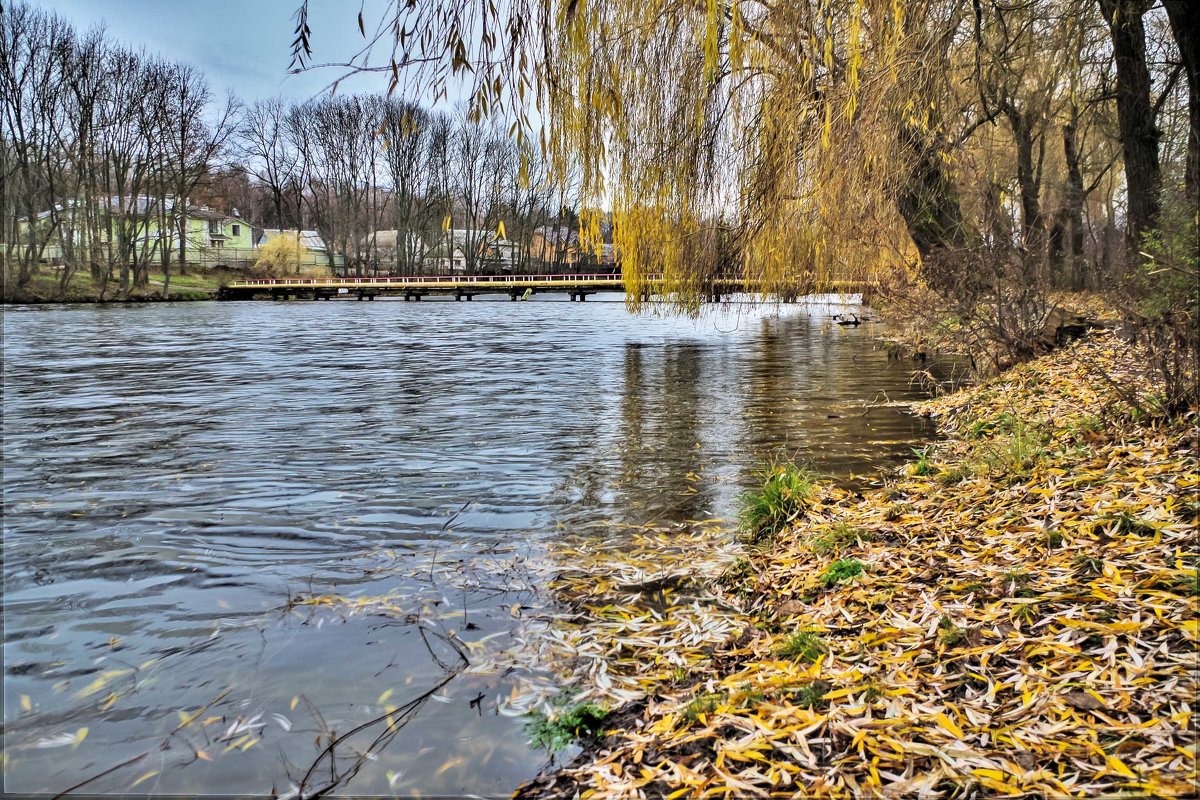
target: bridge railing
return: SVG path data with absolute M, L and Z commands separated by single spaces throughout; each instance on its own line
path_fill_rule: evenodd
M 400 276 L 358 277 L 253 279 L 235 281 L 228 285 L 236 287 L 259 286 L 277 286 L 346 285 L 366 284 L 375 285 L 414 285 L 446 283 L 463 284 L 529 284 L 553 281 L 567 281 L 601 283 L 622 283 L 622 275 L 605 273 L 599 274 L 505 275 Z

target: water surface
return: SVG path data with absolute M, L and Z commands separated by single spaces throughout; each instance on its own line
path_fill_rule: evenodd
M 767 458 L 804 458 L 839 476 L 890 466 L 930 433 L 903 405 L 919 396 L 907 369 L 873 347 L 873 326 L 838 328 L 828 306 L 733 307 L 696 321 L 628 315 L 620 302 L 565 303 L 542 297 L 537 302 L 203 303 L 128 307 L 16 307 L 4 312 L 4 747 L 6 792 L 58 792 L 144 753 L 139 760 L 86 784 L 87 792 L 284 794 L 306 771 L 328 740 L 436 686 L 455 657 L 429 630 L 498 648 L 545 602 L 528 574 L 515 567 L 567 530 L 619 537 L 622 524 L 664 526 L 732 514 L 735 498 Z M 338 791 L 361 794 L 507 794 L 546 764 L 548 755 L 529 746 L 520 720 L 497 713 L 521 675 L 466 671 L 436 691 Z M 389 598 L 350 614 L 343 598 L 328 606 L 295 605 L 297 597 Z M 451 587 L 438 578 L 448 567 L 461 578 Z

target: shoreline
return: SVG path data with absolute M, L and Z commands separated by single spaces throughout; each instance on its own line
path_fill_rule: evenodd
M 681 557 L 666 560 L 652 591 L 594 575 L 559 581 L 554 590 L 581 615 L 579 630 L 599 627 L 588 641 L 608 654 L 607 672 L 637 678 L 622 699 L 598 684 L 595 654 L 584 670 L 568 652 L 557 654 L 587 700 L 608 699 L 609 716 L 572 761 L 519 787 L 515 798 L 738 795 L 778 792 L 841 796 L 978 791 L 1001 793 L 1137 793 L 1176 797 L 1194 789 L 1197 743 L 1194 709 L 1200 585 L 1197 416 L 1169 419 L 1147 413 L 1151 388 L 1141 373 L 1137 351 L 1102 332 L 981 383 L 917 405 L 916 411 L 937 420 L 944 438 L 922 451 L 901 475 L 883 476 L 884 487 L 853 492 L 824 485 L 803 516 L 766 545 L 729 559 L 718 577 Z M 658 612 L 654 636 L 639 635 L 635 626 L 603 628 L 614 618 L 637 619 Z M 720 633 L 715 639 L 662 632 L 672 628 Z

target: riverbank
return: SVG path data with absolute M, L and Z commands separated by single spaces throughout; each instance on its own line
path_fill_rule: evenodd
M 219 289 L 232 275 L 225 270 L 192 270 L 185 274 L 170 274 L 168 295 L 163 296 L 164 276 L 160 273 L 151 273 L 146 285 L 133 287 L 126 300 L 121 301 L 116 283 L 111 281 L 102 293 L 101 288 L 86 271 L 72 275 L 65 289 L 61 284 L 61 279 L 57 276 L 46 274 L 35 275 L 25 286 L 5 293 L 3 303 L 8 304 L 42 305 L 46 304 L 180 302 L 214 300 Z
M 547 646 L 574 675 L 580 700 L 612 709 L 575 762 L 524 785 L 517 797 L 677 797 L 767 794 L 836 796 L 983 793 L 1183 796 L 1195 791 L 1198 616 L 1200 612 L 1196 419 L 1158 419 L 1138 351 L 1102 332 L 972 388 L 917 406 L 937 420 L 946 438 L 921 451 L 904 472 L 861 494 L 818 485 L 800 519 L 745 556 L 704 548 L 702 563 L 694 563 L 698 542 L 668 536 L 659 555 L 638 547 L 629 561 L 580 558 L 557 582 L 558 595 L 577 613 L 574 626 Z

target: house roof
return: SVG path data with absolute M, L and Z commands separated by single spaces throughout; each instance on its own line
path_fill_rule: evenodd
M 423 241 L 420 235 L 414 232 L 410 231 L 404 234 L 400 231 L 393 229 L 375 231 L 373 235 L 375 244 L 379 247 L 390 248 L 395 248 L 402 235 L 406 236 L 411 246 L 418 248 L 423 245 Z M 369 243 L 372 241 L 372 234 L 367 234 L 364 238 L 365 243 Z
M 123 198 L 113 195 L 100 198 L 95 202 L 98 207 L 139 216 L 147 216 L 159 211 L 160 198 L 143 195 Z M 218 221 L 229 220 L 245 223 L 243 219 L 204 206 L 188 205 L 186 209 L 187 218 Z M 163 209 L 168 213 L 176 211 L 176 200 L 172 195 L 161 199 Z M 79 199 L 71 199 L 55 205 L 54 211 L 62 212 L 67 208 L 80 205 Z M 51 215 L 51 209 L 36 214 L 36 219 L 45 219 Z
M 262 244 L 276 238 L 284 233 L 294 234 L 299 233 L 300 242 L 306 249 L 318 251 L 326 251 L 326 245 L 318 232 L 314 230 L 287 230 L 264 228 L 258 244 Z

